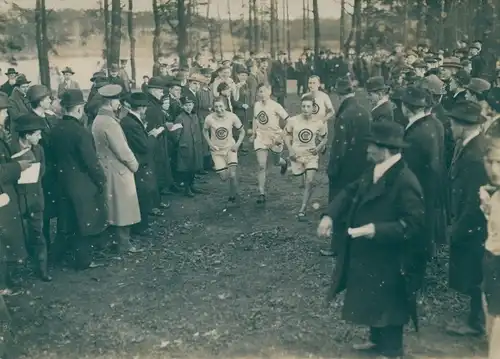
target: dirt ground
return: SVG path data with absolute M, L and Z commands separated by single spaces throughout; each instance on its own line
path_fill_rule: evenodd
M 154 222 L 150 236 L 138 239 L 138 245 L 147 249 L 144 253 L 119 261 L 107 259 L 105 267 L 77 273 L 70 269 L 53 271 L 54 282 L 42 283 L 31 278 L 25 283 L 26 290 L 17 296 L 6 298 L 14 321 L 13 328 L 21 357 L 26 359 L 121 358 L 147 359 L 160 358 L 274 358 L 278 359 L 307 358 L 362 358 L 349 349 L 351 342 L 363 339 L 364 329 L 351 326 L 340 319 L 341 297 L 326 309 L 324 299 L 332 268 L 331 259 L 318 256 L 319 249 L 328 243 L 314 236 L 319 214 L 326 204 L 327 192 L 327 176 L 322 172 L 314 198 L 322 207 L 309 212 L 309 222 L 298 222 L 295 217 L 302 197 L 298 179 L 279 175 L 277 168 L 270 168 L 268 201 L 264 208 L 256 204 L 256 162 L 253 153 L 240 157 L 240 175 L 242 204 L 239 209 L 225 209 L 227 187 L 213 174 L 206 176 L 207 182 L 199 185 L 210 193 L 189 200 L 176 195 L 169 198 L 172 204 L 165 217 Z M 442 253 L 432 266 L 428 291 L 421 301 L 421 330 L 419 335 L 409 328 L 405 341 L 412 358 L 429 359 L 485 358 L 486 345 L 483 339 L 457 338 L 444 334 L 444 326 L 464 309 L 464 303 L 446 289 L 446 268 Z M 298 109 L 296 96 L 290 95 L 289 113 L 296 113 Z

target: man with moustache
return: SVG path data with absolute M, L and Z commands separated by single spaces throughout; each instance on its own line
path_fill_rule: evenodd
M 381 121 L 394 121 L 394 117 L 393 108 L 392 104 L 389 99 L 389 86 L 386 85 L 383 76 L 376 76 L 368 79 L 365 85 L 372 108 L 371 113 L 372 119 L 374 122 Z

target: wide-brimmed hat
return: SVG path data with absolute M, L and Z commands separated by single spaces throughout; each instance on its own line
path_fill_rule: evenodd
M 338 79 L 337 80 L 335 86 L 335 91 L 341 95 L 346 94 L 352 93 L 354 89 L 353 85 L 349 77 L 342 77 Z
M 488 91 L 488 95 L 486 99 L 486 100 L 490 107 L 498 113 L 500 113 L 500 87 L 493 87 Z
M 29 102 L 35 102 L 52 95 L 51 91 L 45 86 L 39 84 L 35 84 L 29 88 L 26 94 L 26 98 L 27 98 Z
M 0 109 L 4 109 L 9 108 L 9 96 L 6 94 L 2 92 L 0 92 Z
M 471 78 L 469 84 L 465 86 L 466 89 L 474 93 L 478 94 L 482 94 L 486 91 L 490 90 L 491 86 L 491 84 L 487 81 L 481 78 Z
M 42 118 L 37 115 L 33 113 L 27 113 L 29 114 L 24 114 L 20 116 L 16 119 L 16 124 L 15 128 L 16 132 L 32 131 L 41 130 L 46 127 L 45 123 Z
M 425 77 L 421 82 L 421 86 L 429 91 L 431 94 L 436 95 L 444 95 L 446 94 L 445 83 L 441 80 L 435 74 L 431 74 L 431 75 Z
M 65 67 L 61 72 L 63 74 L 68 73 L 73 75 L 74 74 L 76 73 L 69 67 Z
M 85 103 L 83 92 L 79 89 L 68 89 L 63 92 L 60 97 L 60 105 L 65 108 L 70 108 L 75 106 L 80 105 Z
M 366 141 L 383 147 L 394 148 L 404 148 L 409 146 L 404 140 L 404 130 L 403 126 L 395 122 L 391 121 L 379 121 L 371 124 L 370 134 L 366 137 Z
M 443 61 L 442 65 L 439 67 L 447 68 L 451 68 L 462 69 L 463 66 L 461 65 L 460 60 L 459 58 L 455 57 L 447 57 L 449 58 L 444 58 Z
M 151 88 L 164 89 L 166 86 L 165 80 L 162 77 L 156 76 L 153 77 L 148 80 L 147 88 Z
M 98 89 L 98 93 L 103 97 L 109 99 L 119 99 L 123 91 L 123 90 L 122 86 L 115 84 L 108 84 Z
M 385 83 L 384 78 L 381 76 L 375 76 L 370 78 L 366 81 L 365 85 L 367 92 L 372 92 L 386 90 L 388 89 L 388 87 Z
M 146 93 L 140 92 L 132 92 L 123 99 L 133 107 L 147 107 L 149 104 L 148 96 Z
M 472 125 L 477 124 L 481 124 L 485 122 L 486 118 L 481 115 L 482 109 L 481 105 L 473 101 L 465 100 L 456 103 L 451 111 L 446 114 L 453 120 L 459 123 Z
M 15 85 L 18 86 L 24 85 L 26 84 L 30 84 L 31 82 L 30 80 L 29 82 L 24 74 L 19 74 L 16 79 Z
M 401 97 L 401 101 L 406 104 L 412 105 L 418 107 L 427 107 L 429 104 L 428 100 L 429 98 L 427 90 L 420 87 L 414 86 L 410 86 L 405 89 L 405 91 Z
M 193 82 L 198 82 L 203 83 L 207 81 L 206 77 L 198 73 L 194 73 L 189 76 L 188 81 Z
M 8 68 L 6 73 L 4 74 L 8 76 L 11 75 L 16 75 L 19 73 L 13 68 Z

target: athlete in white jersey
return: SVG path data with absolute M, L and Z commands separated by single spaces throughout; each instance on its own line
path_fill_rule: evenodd
M 245 135 L 244 127 L 238 117 L 233 113 L 226 110 L 225 106 L 226 100 L 221 97 L 214 98 L 213 106 L 214 112 L 207 116 L 204 123 L 203 135 L 208 143 L 214 164 L 214 169 L 220 176 L 223 181 L 229 179 L 229 196 L 228 201 L 231 203 L 239 203 L 236 168 L 238 163 L 238 150 L 242 143 Z M 235 141 L 233 135 L 233 129 L 237 129 L 239 133 L 238 141 Z
M 288 149 L 292 172 L 296 176 L 303 176 L 304 180 L 304 193 L 302 203 L 298 215 L 299 220 L 304 219 L 307 206 L 313 190 L 315 177 L 319 166 L 319 154 L 327 144 L 327 125 L 322 119 L 318 118 L 313 115 L 314 107 L 314 99 L 310 96 L 303 96 L 301 100 L 301 114 L 300 114 L 289 119 L 285 128 L 285 141 Z
M 276 161 L 281 167 L 281 173 L 285 175 L 287 168 L 287 162 L 279 155 L 283 151 L 284 143 L 284 135 L 281 122 L 285 122 L 289 118 L 288 114 L 282 106 L 270 98 L 271 94 L 271 89 L 265 85 L 260 85 L 257 91 L 259 99 L 254 106 L 254 117 L 252 129 L 252 135 L 250 140 L 253 141 L 259 167 L 258 179 L 259 195 L 257 203 L 265 203 L 265 187 L 268 155 L 269 151 L 274 154 Z
M 332 118 L 335 114 L 334 108 L 330 98 L 328 94 L 320 90 L 320 77 L 314 75 L 309 78 L 308 82 L 309 92 L 302 96 L 311 96 L 314 100 L 313 115 L 326 122 Z

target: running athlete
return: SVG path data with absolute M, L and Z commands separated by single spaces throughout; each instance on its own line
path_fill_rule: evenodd
M 298 213 L 298 219 L 301 220 L 305 219 L 307 206 L 312 194 L 314 184 L 315 176 L 318 170 L 319 162 L 319 153 L 325 148 L 328 137 L 327 123 L 313 115 L 315 102 L 312 96 L 303 96 L 301 100 L 301 114 L 300 114 L 289 119 L 285 128 L 285 140 L 289 153 L 292 173 L 296 176 L 303 176 L 304 180 L 304 191 L 302 204 Z
M 285 174 L 287 169 L 287 162 L 280 155 L 284 147 L 284 136 L 280 121 L 285 122 L 289 116 L 285 109 L 275 101 L 270 98 L 271 94 L 271 90 L 269 86 L 261 84 L 256 91 L 259 99 L 254 106 L 254 119 L 252 127 L 252 134 L 250 141 L 254 143 L 259 168 L 258 177 L 258 182 L 259 196 L 256 203 L 262 204 L 266 202 L 265 192 L 268 152 L 271 151 L 277 163 L 281 168 L 281 174 Z
M 209 145 L 211 154 L 214 164 L 214 169 L 220 176 L 223 181 L 229 179 L 229 195 L 228 202 L 238 204 L 239 200 L 236 171 L 238 160 L 238 150 L 242 143 L 245 135 L 245 130 L 240 120 L 234 113 L 227 111 L 225 106 L 226 100 L 220 96 L 214 99 L 213 107 L 214 111 L 205 118 L 203 135 Z M 236 143 L 233 136 L 233 129 L 238 130 L 239 136 Z
M 313 115 L 318 117 L 326 122 L 330 119 L 335 115 L 335 111 L 330 98 L 328 94 L 320 90 L 320 80 L 319 76 L 314 75 L 310 77 L 309 76 L 308 85 L 310 92 L 302 96 L 312 96 L 314 102 Z

